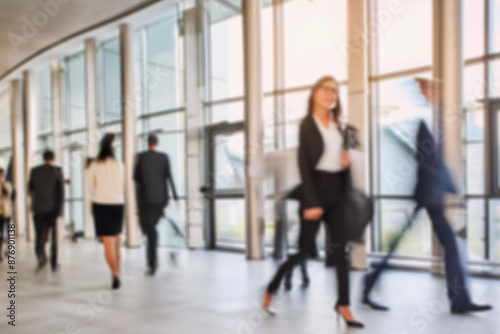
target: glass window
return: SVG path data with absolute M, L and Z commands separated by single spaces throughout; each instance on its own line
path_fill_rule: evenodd
M 51 69 L 47 65 L 44 69 L 37 73 L 37 98 L 38 102 L 37 109 L 38 113 L 37 118 L 38 124 L 37 131 L 38 135 L 43 134 L 50 133 L 52 130 L 52 109 L 51 102 L 52 104 L 51 83 Z
M 211 12 L 210 49 L 211 53 L 210 57 L 211 65 L 211 100 L 217 100 L 243 96 L 244 94 L 244 81 L 243 77 L 244 73 L 243 60 L 243 42 L 242 19 L 241 14 L 235 12 L 229 7 L 224 6 L 219 2 L 211 0 Z M 227 14 L 220 14 L 227 11 Z
M 381 216 L 380 222 L 381 226 L 381 230 L 379 250 L 384 252 L 388 251 L 391 244 L 396 236 L 398 236 L 402 228 L 407 224 L 415 206 L 414 201 L 392 200 L 383 200 L 378 203 Z M 430 256 L 432 251 L 431 232 L 431 224 L 426 212 L 421 210 L 417 218 L 413 223 L 411 228 L 402 239 L 396 251 L 399 254 L 418 256 Z
M 490 209 L 489 216 L 490 217 L 489 226 L 490 226 L 489 243 L 491 245 L 490 250 L 490 259 L 496 261 L 500 261 L 500 200 L 491 200 L 489 204 L 489 211 Z
M 484 147 L 483 143 L 473 143 L 471 144 L 467 144 L 466 149 L 466 163 L 467 173 L 466 177 L 467 193 L 470 194 L 484 194 Z
M 185 133 L 163 134 L 158 134 L 159 140 L 158 151 L 168 154 L 170 160 L 171 170 L 176 189 L 179 196 L 184 196 L 185 180 L 185 165 L 184 161 L 185 157 Z
M 85 128 L 86 124 L 85 83 L 85 71 L 84 54 L 82 52 L 65 59 L 65 74 L 66 104 L 64 122 L 64 126 L 66 130 L 71 130 Z
M 212 105 L 211 110 L 211 124 L 214 124 L 224 122 L 232 123 L 242 121 L 244 120 L 244 101 L 237 101 L 235 102 Z
M 347 65 L 348 57 L 346 53 L 347 29 L 347 0 L 316 0 L 314 1 L 292 1 L 284 3 L 284 39 L 285 87 L 298 87 L 311 85 L 319 78 L 325 75 L 332 75 L 340 81 L 347 80 Z
M 245 201 L 242 199 L 217 199 L 215 202 L 215 206 L 217 245 L 222 246 L 225 244 L 244 243 L 246 234 L 245 218 Z
M 370 21 L 370 30 L 377 29 L 375 36 L 378 40 L 378 53 L 376 56 L 378 63 L 378 70 L 375 74 L 380 74 L 393 72 L 432 65 L 432 0 L 408 1 L 400 1 L 400 6 L 394 7 L 394 0 L 377 0 L 378 7 L 376 13 L 376 17 L 372 17 Z
M 467 141 L 482 141 L 484 137 L 484 113 L 482 109 L 478 111 L 466 112 L 466 137 Z
M 475 200 L 468 200 L 466 209 L 467 215 L 467 241 L 469 256 L 469 260 L 481 260 L 485 258 L 485 252 L 484 254 L 485 246 L 485 221 L 484 200 Z
M 497 60 L 490 62 L 489 67 L 490 82 L 489 83 L 489 97 L 492 98 L 496 98 L 500 97 L 500 60 Z
M 7 148 L 11 146 L 11 129 L 10 106 L 10 98 L 8 90 L 4 92 L 0 92 L 0 148 Z
M 416 148 L 415 143 L 420 120 L 424 120 L 431 129 L 432 110 L 423 97 L 413 76 L 381 81 L 378 85 L 379 104 L 374 111 L 377 115 L 378 156 L 378 177 L 381 195 L 412 195 L 416 181 L 417 164 L 414 156 Z
M 100 47 L 101 63 L 99 74 L 100 74 L 100 78 L 99 82 L 100 86 L 99 93 L 100 105 L 99 120 L 98 118 L 99 124 L 120 120 L 122 111 L 121 108 L 122 103 L 121 90 L 121 77 L 120 64 L 121 60 L 120 53 L 120 41 L 118 37 L 114 37 L 103 42 Z
M 464 25 L 463 32 L 464 42 L 463 40 L 464 45 L 463 49 L 464 53 L 464 58 L 468 59 L 484 55 L 484 40 L 485 28 L 484 30 L 485 22 L 485 0 L 463 0 Z
M 485 67 L 483 62 L 478 64 L 470 65 L 465 67 L 463 75 L 463 94 L 464 106 L 468 109 L 474 109 L 482 106 L 481 100 L 484 99 L 485 85 Z
M 163 131 L 167 132 L 170 131 L 181 131 L 185 129 L 185 112 L 171 112 L 169 113 L 158 116 L 155 116 L 148 119 L 149 127 L 148 132 L 152 132 Z
M 147 58 L 145 78 L 145 86 L 147 98 L 148 112 L 158 112 L 174 108 L 181 105 L 183 84 L 181 80 L 183 76 L 179 54 L 181 47 L 179 40 L 179 34 L 176 13 L 168 17 L 146 27 L 146 52 Z
M 490 2 L 490 8 L 489 12 L 491 16 L 490 17 L 490 28 L 489 26 L 490 34 L 490 48 L 493 53 L 500 52 L 500 0 L 485 0 Z
M 185 246 L 186 234 L 186 228 L 184 224 L 185 220 L 183 216 L 183 211 L 178 209 L 174 201 L 172 199 L 168 205 L 165 211 L 165 217 L 161 217 L 157 227 L 158 235 L 158 243 L 162 246 L 181 247 Z M 180 199 L 180 208 L 185 208 L 185 201 Z

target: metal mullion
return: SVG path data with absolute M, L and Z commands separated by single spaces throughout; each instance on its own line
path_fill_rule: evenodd
M 230 103 L 244 101 L 244 96 L 239 96 L 241 97 L 235 97 L 224 99 L 218 100 L 214 100 L 216 101 L 211 100 L 208 102 L 204 101 L 203 104 L 205 106 L 211 106 L 223 104 L 228 104 Z
M 186 112 L 186 108 L 184 107 L 181 107 L 177 108 L 159 111 L 151 113 L 147 113 L 139 116 L 138 118 L 141 119 L 145 119 L 153 117 L 162 116 L 170 114 L 185 112 Z
M 424 72 L 427 72 L 432 71 L 432 66 L 421 66 L 423 67 L 413 68 L 411 69 L 394 72 L 378 75 L 374 76 L 370 76 L 369 79 L 370 82 L 375 81 L 380 81 L 390 79 L 417 74 Z

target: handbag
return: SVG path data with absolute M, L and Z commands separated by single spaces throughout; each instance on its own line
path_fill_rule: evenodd
M 363 192 L 356 189 L 352 186 L 352 177 L 350 167 L 346 171 L 347 183 L 346 190 L 341 200 L 342 203 L 340 207 L 340 216 L 344 224 L 344 238 L 349 241 L 362 242 L 364 233 L 366 228 L 372 220 L 374 209 L 373 201 Z

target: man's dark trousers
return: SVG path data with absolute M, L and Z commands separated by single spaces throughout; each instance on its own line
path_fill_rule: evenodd
M 147 258 L 149 267 L 153 269 L 157 267 L 157 251 L 158 235 L 156 227 L 162 215 L 165 206 L 160 204 L 155 204 L 151 205 L 145 205 L 141 210 L 141 225 L 143 232 L 147 237 Z
M 470 296 L 466 286 L 466 269 L 465 264 L 459 252 L 459 246 L 454 232 L 450 224 L 445 215 L 444 208 L 445 207 L 437 205 L 432 207 L 426 207 L 430 219 L 435 232 L 445 252 L 445 262 L 448 291 L 448 295 L 452 309 L 461 309 L 471 304 Z
M 35 251 L 39 264 L 43 265 L 47 260 L 45 249 L 45 245 L 49 231 L 49 229 L 52 229 L 51 242 L 51 250 L 50 254 L 51 258 L 50 261 L 52 268 L 55 268 L 57 264 L 57 242 L 56 223 L 56 219 L 54 213 L 40 213 L 34 215 L 34 220 L 36 237 L 35 244 Z

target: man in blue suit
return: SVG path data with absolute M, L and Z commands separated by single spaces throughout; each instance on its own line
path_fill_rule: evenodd
M 448 169 L 443 161 L 442 152 L 442 141 L 436 141 L 424 122 L 420 121 L 416 138 L 415 157 L 418 163 L 417 176 L 417 182 L 414 193 L 414 199 L 417 205 L 409 222 L 403 229 L 400 235 L 395 238 L 391 244 L 389 253 L 380 266 L 375 270 L 365 276 L 363 298 L 363 302 L 374 309 L 387 310 L 385 306 L 377 304 L 370 299 L 370 292 L 375 283 L 404 234 L 408 230 L 421 208 L 427 210 L 433 228 L 444 250 L 444 254 L 448 292 L 448 296 L 451 306 L 451 313 L 458 314 L 481 311 L 487 311 L 493 308 L 489 305 L 478 305 L 473 303 L 466 285 L 467 271 L 465 261 L 461 258 L 458 241 L 452 227 L 445 214 L 445 198 L 448 193 L 456 194 L 457 192 Z M 436 108 L 440 108 L 440 87 L 439 83 L 419 78 L 418 82 L 422 94 L 429 103 L 433 104 Z

